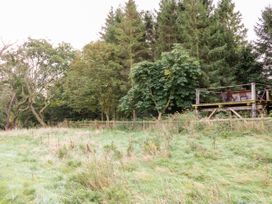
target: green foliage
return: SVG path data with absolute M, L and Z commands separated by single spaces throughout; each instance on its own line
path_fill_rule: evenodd
M 178 18 L 179 24 L 179 28 L 183 41 L 182 43 L 183 47 L 187 49 L 190 55 L 196 58 L 200 62 L 202 71 L 202 75 L 199 86 L 204 87 L 209 84 L 209 73 L 206 69 L 205 63 L 209 61 L 208 59 L 209 47 L 208 39 L 210 35 L 211 17 L 211 6 L 212 8 L 211 2 L 205 2 L 201 0 L 183 0 L 184 11 L 180 13 Z
M 91 43 L 85 47 L 81 56 L 73 62 L 70 70 L 67 75 L 65 86 L 66 95 L 68 96 L 69 104 L 70 106 L 79 111 L 84 110 L 84 109 L 94 111 L 99 110 L 107 116 L 107 120 L 114 116 L 118 102 L 124 90 L 125 83 L 120 76 L 121 74 L 122 68 L 118 62 L 117 49 L 114 45 L 102 42 L 98 42 L 94 43 Z
M 181 42 L 180 38 L 181 38 L 179 31 L 179 24 L 178 20 L 179 14 L 183 9 L 182 5 L 180 1 L 172 0 L 161 0 L 159 9 L 157 13 L 156 37 L 155 47 L 156 49 L 156 59 L 160 58 L 162 52 L 171 51 L 175 43 L 179 43 Z
M 250 46 L 243 47 L 239 50 L 238 54 L 239 54 L 238 58 L 239 60 L 235 67 L 235 81 L 239 84 L 245 84 L 251 82 L 261 83 L 264 84 L 267 80 L 264 76 L 262 67 L 262 63 L 258 62 L 257 59 L 257 55 L 254 51 L 252 47 L 253 46 L 248 45 Z
M 180 45 L 176 45 L 173 51 L 163 54 L 161 59 L 153 63 L 149 62 L 143 62 L 135 65 L 131 73 L 131 78 L 133 82 L 133 86 L 129 93 L 123 100 L 121 106 L 121 110 L 131 110 L 135 108 L 140 110 L 149 109 L 153 109 L 157 111 L 160 117 L 166 110 L 175 107 L 182 109 L 184 109 L 190 106 L 194 97 L 194 90 L 198 85 L 198 80 L 201 74 L 199 63 L 188 55 L 188 54 Z
M 208 59 L 204 64 L 206 72 L 209 72 L 208 76 L 209 78 L 210 85 L 215 86 L 220 86 L 229 85 L 237 83 L 235 80 L 235 67 L 239 61 L 239 48 L 245 46 L 246 42 L 245 41 L 246 30 L 243 25 L 241 21 L 241 13 L 234 11 L 234 3 L 230 0 L 220 0 L 218 5 L 213 14 L 210 21 L 211 21 L 210 28 L 209 30 L 210 34 L 207 38 L 208 42 Z
M 263 70 L 266 76 L 266 77 L 270 77 L 272 74 L 271 72 L 272 68 L 272 50 L 271 46 L 272 34 L 272 7 L 268 5 L 262 13 L 262 17 L 261 17 L 260 21 L 255 28 L 256 33 L 258 37 L 258 39 L 256 42 L 256 49 L 258 53 L 259 57 L 262 62 L 263 66 Z
M 0 128 L 11 129 L 18 126 L 32 127 L 38 124 L 42 126 L 52 125 L 67 119 L 73 120 L 94 119 L 108 120 L 127 119 L 131 114 L 135 120 L 137 114 L 140 118 L 158 116 L 159 120 L 162 114 L 183 111 L 191 106 L 194 99 L 194 89 L 198 87 L 221 86 L 253 82 L 269 83 L 272 62 L 271 39 L 272 8 L 268 6 L 263 12 L 262 17 L 256 28 L 258 39 L 253 47 L 246 40 L 246 30 L 242 22 L 241 14 L 235 10 L 235 5 L 232 0 L 221 0 L 214 6 L 211 0 L 161 0 L 158 11 L 139 11 L 134 0 L 127 0 L 123 6 L 116 9 L 111 8 L 101 32 L 101 41 L 92 42 L 86 45 L 82 50 L 76 51 L 67 43 L 62 43 L 54 47 L 49 41 L 42 39 L 29 39 L 24 43 L 16 48 L 6 50 L 9 46 L 4 47 L 0 52 L 1 61 L 0 70 Z M 210 96 L 210 99 L 218 97 Z
M 2 58 L 3 62 L 1 65 L 4 68 L 1 70 L 4 77 L 2 83 L 1 88 L 9 89 L 10 97 L 9 103 L 10 105 L 9 110 L 6 110 L 7 114 L 7 122 L 12 119 L 13 126 L 15 126 L 18 118 L 24 111 L 29 110 L 35 118 L 38 123 L 43 126 L 47 126 L 44 120 L 44 112 L 49 105 L 55 93 L 52 89 L 64 75 L 69 67 L 74 55 L 74 51 L 69 44 L 63 43 L 55 47 L 47 41 L 43 39 L 33 39 L 29 38 L 24 44 L 11 51 Z
M 114 12 L 111 10 L 106 20 L 106 24 L 103 30 L 102 39 L 107 42 L 112 43 L 118 46 L 122 60 L 120 61 L 123 67 L 123 76 L 127 81 L 126 87 L 127 91 L 130 86 L 130 82 L 128 78 L 129 73 L 134 63 L 137 63 L 148 58 L 149 57 L 146 40 L 146 34 L 145 25 L 143 21 L 142 16 L 138 11 L 134 0 L 128 0 L 125 5 L 124 9 L 119 8 Z
M 203 2 L 203 0 L 183 0 L 184 11 L 180 13 L 179 19 L 180 25 L 180 32 L 183 38 L 183 46 L 188 49 L 190 54 L 199 60 L 201 59 L 205 59 L 207 52 L 207 41 L 208 31 L 210 23 L 210 10 L 211 5 Z

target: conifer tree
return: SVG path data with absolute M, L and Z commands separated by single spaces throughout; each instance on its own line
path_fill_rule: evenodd
M 154 17 L 154 15 L 149 11 L 145 12 L 144 11 L 143 22 L 144 20 L 145 30 L 145 41 L 147 45 L 147 52 L 148 56 L 147 58 L 152 61 L 156 60 L 155 59 L 155 51 L 156 33 L 156 23 Z
M 181 3 L 180 3 L 175 0 L 161 0 L 160 5 L 159 11 L 157 12 L 157 16 L 156 37 L 156 58 L 159 58 L 162 52 L 171 51 L 175 43 L 179 43 L 181 42 L 181 38 L 179 30 L 179 24 L 178 20 L 179 14 L 183 8 L 182 7 Z
M 256 34 L 257 32 L 258 39 L 256 42 L 256 49 L 258 53 L 259 57 L 263 63 L 263 69 L 264 73 L 267 78 L 271 77 L 272 73 L 272 7 L 270 6 L 266 7 L 264 11 L 262 12 L 262 16 L 259 23 L 258 24 L 255 28 Z
M 252 82 L 263 83 L 265 82 L 265 80 L 262 69 L 262 63 L 258 61 L 257 60 L 257 54 L 253 49 L 251 45 L 246 45 L 248 46 L 243 47 L 240 49 L 238 59 L 239 59 L 237 64 L 235 68 L 235 81 L 239 84 L 244 84 Z
M 119 8 L 114 12 L 113 8 L 112 7 L 106 19 L 106 22 L 104 27 L 102 27 L 102 32 L 100 33 L 101 37 L 101 39 L 108 43 L 117 43 L 116 34 L 117 36 L 116 29 L 117 25 L 120 23 L 123 17 L 123 13 L 121 9 Z
M 235 68 L 238 63 L 239 59 L 239 49 L 246 45 L 246 30 L 243 25 L 241 21 L 241 14 L 234 11 L 235 5 L 231 0 L 221 0 L 218 5 L 211 19 L 211 23 L 209 31 L 210 32 L 208 40 L 209 44 L 208 48 L 209 48 L 207 67 L 209 78 L 210 84 L 214 86 L 223 86 L 228 85 L 235 84 Z
M 140 62 L 140 61 L 144 60 L 144 56 L 146 56 L 146 52 L 145 47 L 146 49 L 145 38 L 145 29 L 144 24 L 142 20 L 141 15 L 137 10 L 137 8 L 134 0 L 128 0 L 128 1 L 125 6 L 123 17 L 122 19 L 121 17 L 121 22 L 116 25 L 116 34 L 117 44 L 119 45 L 123 52 L 122 51 L 122 56 L 124 60 L 123 64 L 128 70 L 129 71 L 134 63 Z
M 212 6 L 211 1 L 195 0 L 183 0 L 184 11 L 180 13 L 178 20 L 179 22 L 180 35 L 183 39 L 183 44 L 182 42 L 183 47 L 187 49 L 191 55 L 197 59 L 201 64 L 203 75 L 202 73 L 202 78 L 200 84 L 201 87 L 204 87 L 208 85 L 208 70 L 204 69 L 206 68 L 205 64 L 206 64 L 208 60 L 207 58 L 209 49 L 208 48 L 208 43 L 210 20 L 210 14 Z
M 184 12 L 181 12 L 179 18 L 181 35 L 183 38 L 183 46 L 188 49 L 191 55 L 195 57 L 199 60 L 207 54 L 205 51 L 206 45 L 206 40 L 209 23 L 209 13 L 210 3 L 204 3 L 203 0 L 184 0 Z

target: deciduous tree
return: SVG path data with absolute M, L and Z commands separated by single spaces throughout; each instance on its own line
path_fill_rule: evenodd
M 132 70 L 131 75 L 133 85 L 128 95 L 124 98 L 120 107 L 124 110 L 128 110 L 130 108 L 137 108 L 138 110 L 147 109 L 153 109 L 157 111 L 159 121 L 166 110 L 177 106 L 180 109 L 184 109 L 190 107 L 194 99 L 195 93 L 195 89 L 198 85 L 198 81 L 201 73 L 199 62 L 189 56 L 189 55 L 180 45 L 176 45 L 172 51 L 164 53 L 161 59 L 153 63 L 151 62 L 143 62 L 136 64 Z

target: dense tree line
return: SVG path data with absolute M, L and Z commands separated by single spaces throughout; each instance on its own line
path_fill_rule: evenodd
M 139 11 L 134 0 L 128 0 L 124 6 L 116 9 L 111 9 L 101 30 L 101 37 L 99 41 L 89 43 L 81 50 L 75 50 L 68 44 L 64 43 L 54 46 L 48 41 L 41 39 L 29 39 L 24 44 L 16 46 L 4 46 L 0 51 L 1 59 L 0 80 L 0 123 L 2 128 L 9 129 L 18 126 L 29 126 L 39 124 L 44 127 L 51 123 L 66 120 L 99 119 L 103 120 L 120 119 L 130 119 L 138 117 L 160 117 L 165 113 L 172 113 L 189 108 L 194 101 L 194 91 L 196 87 L 222 86 L 242 83 L 257 82 L 268 83 L 272 73 L 272 8 L 268 7 L 264 10 L 260 19 L 255 28 L 258 38 L 256 42 L 249 43 L 246 39 L 246 30 L 242 22 L 241 14 L 235 10 L 235 6 L 232 0 L 221 0 L 214 6 L 212 0 L 161 0 L 158 11 L 154 13 L 149 11 Z

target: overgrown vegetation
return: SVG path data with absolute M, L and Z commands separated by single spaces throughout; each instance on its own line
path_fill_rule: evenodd
M 0 133 L 0 188 L 0 203 L 147 203 L 272 203 L 272 162 L 270 126 L 258 124 L 240 122 L 216 123 L 201 123 L 195 120 L 192 114 L 174 116 L 181 123 L 166 123 L 162 122 L 149 131 L 141 131 L 103 130 L 51 128 L 45 129 L 13 130 L 13 131 Z

